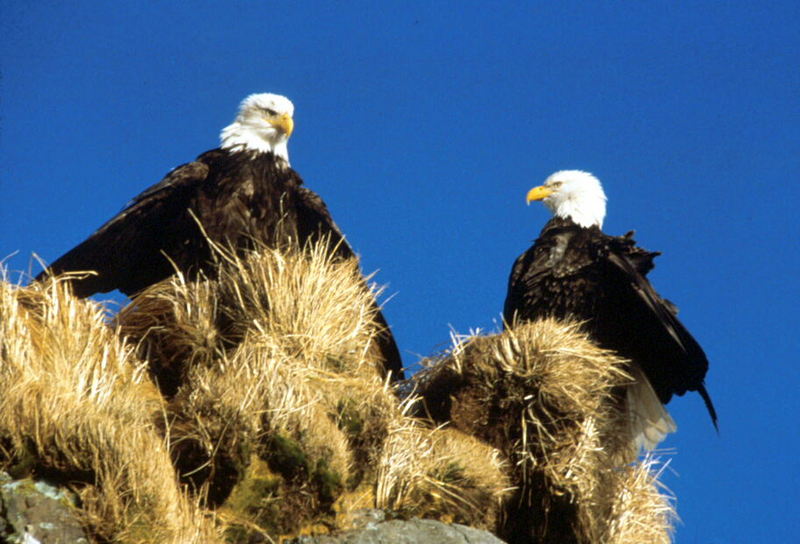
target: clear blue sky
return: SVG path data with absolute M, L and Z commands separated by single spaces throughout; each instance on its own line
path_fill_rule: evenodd
M 788 542 L 800 534 L 798 308 L 800 168 L 800 3 L 787 2 L 532 2 L 527 4 L 398 2 L 42 2 L 2 2 L 0 17 L 0 253 L 11 269 L 26 269 L 33 251 L 50 261 L 82 240 L 134 196 L 176 166 L 217 145 L 219 130 L 233 119 L 239 101 L 249 93 L 269 91 L 288 95 L 296 105 L 296 130 L 290 143 L 291 163 L 327 203 L 368 270 L 394 294 L 385 311 L 408 364 L 445 346 L 451 325 L 458 331 L 496 328 L 512 261 L 527 248 L 549 216 L 542 206 L 525 207 L 524 193 L 556 169 L 577 168 L 593 171 L 603 182 L 610 201 L 606 230 L 617 235 L 635 227 L 643 247 L 664 252 L 651 278 L 660 292 L 680 305 L 682 319 L 705 348 L 712 365 L 706 382 L 719 411 L 721 434 L 715 435 L 698 395 L 675 399 L 669 406 L 680 429 L 665 445 L 676 450 L 666 482 L 677 495 L 681 519 L 676 538 L 681 543 Z

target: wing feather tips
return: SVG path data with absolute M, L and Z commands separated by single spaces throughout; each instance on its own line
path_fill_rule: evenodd
M 716 431 L 719 433 L 718 419 L 716 410 L 708 392 L 704 384 L 702 381 L 700 385 L 697 389 L 698 393 L 701 395 L 713 424 Z
M 204 154 L 195 161 L 177 167 L 171 171 L 160 181 L 133 198 L 122 210 L 98 228 L 92 235 L 57 259 L 33 280 L 38 283 L 48 277 L 69 273 L 86 271 L 87 275 L 70 279 L 74 296 L 81 298 L 118 289 L 128 296 L 171 273 L 173 267 L 167 262 L 160 262 L 160 257 L 151 258 L 152 263 L 143 263 L 146 250 L 153 249 L 142 240 L 157 239 L 163 234 L 160 220 L 188 207 L 188 196 L 186 192 L 195 189 L 208 175 L 210 168 L 202 159 L 215 156 L 213 151 Z M 138 278 L 134 270 L 140 274 L 147 264 L 151 264 L 155 267 L 150 274 Z
M 111 290 L 115 287 L 105 288 L 108 281 L 107 275 L 103 273 L 102 268 L 93 256 L 96 256 L 96 248 L 92 247 L 87 248 L 87 244 L 94 246 L 93 239 L 89 238 L 57 259 L 36 276 L 32 282 L 40 282 L 45 281 L 49 278 L 63 275 L 67 275 L 68 281 L 71 285 L 73 294 L 79 298 L 85 298 L 99 292 L 106 292 Z
M 626 390 L 627 403 L 630 422 L 631 435 L 637 448 L 652 451 L 665 439 L 668 434 L 677 431 L 677 426 L 665 407 L 661 402 L 643 371 L 638 365 L 632 364 L 629 369 L 634 381 Z

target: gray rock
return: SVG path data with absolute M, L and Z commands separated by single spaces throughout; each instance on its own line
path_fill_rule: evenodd
M 396 520 L 367 523 L 364 528 L 335 535 L 313 536 L 302 536 L 287 542 L 287 544 L 505 544 L 500 539 L 488 532 L 457 524 L 447 524 L 432 520 L 413 519 L 408 521 Z
M 88 544 L 89 541 L 78 518 L 71 493 L 43 482 L 29 479 L 13 480 L 7 473 L 0 473 L 0 541 L 17 544 Z

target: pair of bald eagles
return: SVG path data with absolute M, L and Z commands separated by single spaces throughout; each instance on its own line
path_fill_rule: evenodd
M 64 254 L 39 276 L 89 270 L 96 273 L 72 280 L 74 293 L 80 298 L 117 289 L 130 296 L 174 273 L 175 268 L 188 272 L 207 269 L 212 257 L 208 239 L 246 250 L 255 240 L 270 247 L 295 247 L 325 239 L 336 258 L 345 259 L 356 256 L 318 195 L 304 186 L 301 178 L 289 165 L 287 142 L 293 130 L 293 105 L 287 98 L 272 94 L 254 94 L 242 101 L 236 120 L 221 131 L 221 146 L 170 172 L 162 181 L 141 193 L 122 211 L 81 244 Z M 676 427 L 663 405 L 674 395 L 698 390 L 716 427 L 716 413 L 703 382 L 709 365 L 702 349 L 678 319 L 676 307 L 658 295 L 646 278 L 656 254 L 637 247 L 631 233 L 617 238 L 601 232 L 606 197 L 597 178 L 583 171 L 561 171 L 550 176 L 543 185 L 530 190 L 527 202 L 541 200 L 554 214 L 535 242 L 513 265 L 503 315 L 508 324 L 549 316 L 580 319 L 596 342 L 630 360 L 630 371 L 637 382 L 627 388 L 631 417 L 640 421 L 637 442 L 650 448 Z M 403 377 L 401 357 L 388 325 L 378 309 L 378 343 L 387 373 L 397 380 Z

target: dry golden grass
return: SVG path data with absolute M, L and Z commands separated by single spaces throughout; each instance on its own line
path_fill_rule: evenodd
M 412 395 L 401 401 L 389 380 L 382 378 L 382 361 L 376 348 L 375 300 L 355 262 L 331 259 L 323 247 L 286 253 L 267 249 L 238 257 L 222 250 L 216 277 L 188 280 L 179 274 L 144 291 L 108 325 L 100 306 L 73 298 L 57 280 L 22 289 L 2 284 L 0 395 L 0 444 L 12 445 L 7 465 L 28 465 L 78 482 L 92 532 L 102 539 L 124 542 L 237 542 L 259 535 L 268 539 L 347 528 L 352 512 L 360 508 L 382 508 L 396 516 L 433 518 L 492 530 L 510 542 L 668 542 L 674 514 L 669 500 L 660 492 L 651 461 L 631 465 L 630 435 L 616 391 L 630 381 L 621 360 L 593 345 L 576 325 L 548 321 L 522 325 L 498 335 L 472 338 L 460 343 L 414 380 L 425 403 Z
M 507 503 L 506 519 L 499 533 L 511 542 L 605 541 L 618 493 L 621 470 L 632 458 L 630 428 L 617 391 L 632 380 L 624 370 L 625 361 L 595 346 L 576 324 L 544 320 L 520 325 L 499 335 L 470 338 L 457 344 L 449 354 L 437 361 L 419 377 L 420 392 L 432 417 L 480 439 L 502 451 L 513 467 L 511 480 L 519 488 L 516 496 Z M 669 518 L 643 515 L 639 518 L 650 520 L 654 532 L 669 532 Z
M 143 365 L 105 323 L 104 312 L 96 304 L 75 299 L 62 282 L 49 281 L 20 289 L 0 282 L 0 429 L 0 435 L 10 446 L 10 458 L 2 460 L 9 469 L 25 467 L 75 485 L 83 502 L 87 522 L 96 536 L 112 542 L 216 542 L 216 529 L 195 504 L 180 491 L 164 440 L 157 427 L 162 411 L 161 397 L 147 378 Z
M 374 294 L 366 288 L 355 260 L 341 262 L 327 255 L 325 245 L 318 245 L 305 252 L 284 253 L 266 248 L 243 257 L 220 251 L 221 267 L 216 280 L 188 281 L 180 274 L 144 290 L 131 305 L 120 312 L 118 319 L 122 332 L 128 337 L 139 342 L 142 352 L 166 381 L 178 380 L 168 393 L 175 393 L 186 369 L 204 365 L 219 367 L 221 361 L 245 340 L 279 348 L 288 357 L 305 361 L 304 370 L 325 373 L 372 376 L 379 363 L 372 352 L 377 326 L 374 321 L 376 310 L 372 302 Z
M 658 544 L 669 544 L 671 540 L 672 527 L 676 517 L 672 497 L 661 485 L 658 480 L 664 466 L 658 467 L 659 462 L 651 456 L 647 456 L 641 462 L 625 467 L 624 472 L 616 481 L 616 487 L 610 515 L 610 522 L 606 527 L 601 541 L 610 544 L 637 544 L 643 542 Z
M 433 519 L 470 525 L 481 529 L 494 530 L 499 519 L 503 500 L 507 498 L 512 490 L 506 470 L 507 464 L 496 449 L 469 436 L 452 429 L 430 428 L 410 418 L 396 418 L 390 429 L 379 464 L 375 501 L 377 507 L 399 512 L 407 516 Z
M 170 372 L 180 371 L 169 409 L 175 421 L 172 431 L 178 465 L 212 506 L 221 505 L 229 515 L 234 502 L 243 526 L 259 524 L 273 534 L 295 533 L 322 520 L 333 526 L 343 525 L 351 509 L 362 507 L 386 507 L 404 515 L 425 515 L 490 527 L 498 515 L 501 495 L 510 487 L 497 451 L 469 437 L 433 428 L 408 415 L 387 380 L 381 379 L 381 363 L 374 348 L 376 332 L 374 294 L 366 288 L 355 261 L 344 262 L 331 259 L 321 247 L 307 252 L 286 253 L 265 249 L 243 257 L 226 255 L 217 278 L 189 282 L 179 275 L 145 291 L 117 317 L 123 332 L 136 341 L 162 383 Z M 269 489 L 269 500 L 247 496 L 249 474 L 259 473 L 260 485 Z
M 366 288 L 356 261 L 337 262 L 319 245 L 308 252 L 284 253 L 268 249 L 242 256 L 224 254 L 217 278 L 188 281 L 179 275 L 144 291 L 131 306 L 119 313 L 118 321 L 125 334 L 138 342 L 140 353 L 147 357 L 160 383 L 171 383 L 169 412 L 174 416 L 173 436 L 177 464 L 213 506 L 225 503 L 231 494 L 243 505 L 242 479 L 259 460 L 266 461 L 275 473 L 270 509 L 264 510 L 261 498 L 254 497 L 247 518 L 248 523 L 264 523 L 277 532 L 292 532 L 321 512 L 329 512 L 351 476 L 352 456 L 349 439 L 338 423 L 338 406 L 356 389 L 383 390 L 373 344 L 376 332 L 374 294 Z M 281 507 L 275 507 L 276 497 L 281 498 Z

